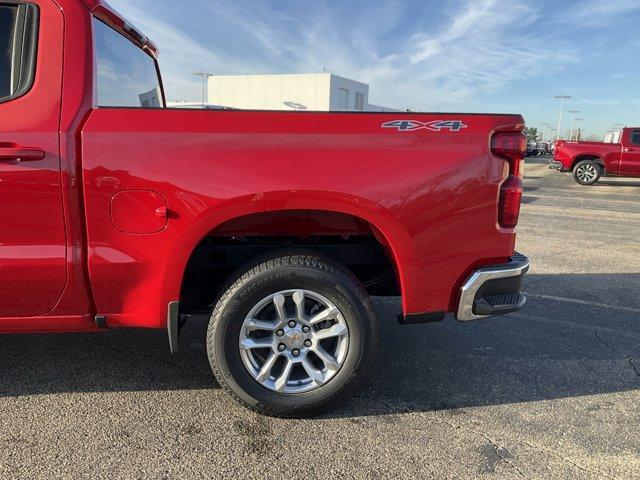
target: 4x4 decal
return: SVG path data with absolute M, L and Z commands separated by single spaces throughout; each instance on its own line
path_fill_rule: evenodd
M 396 120 L 382 124 L 382 128 L 394 128 L 401 132 L 406 132 L 424 129 L 438 132 L 444 130 L 448 130 L 452 132 L 458 132 L 467 127 L 462 121 L 456 120 L 449 120 L 445 121 L 441 120 L 437 120 L 428 122 L 422 122 L 414 120 Z

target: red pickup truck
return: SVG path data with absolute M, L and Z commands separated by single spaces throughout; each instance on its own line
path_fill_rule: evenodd
M 210 318 L 206 346 L 214 375 L 231 395 L 257 411 L 283 417 L 315 414 L 345 398 L 371 366 L 375 351 L 376 323 L 369 295 L 402 295 L 402 324 L 441 321 L 449 311 L 463 322 L 519 309 L 526 303 L 520 287 L 530 262 L 514 251 L 526 144 L 520 115 L 281 112 L 167 109 L 154 44 L 100 0 L 1 0 L 0 9 L 0 211 L 0 333 L 55 332 L 94 332 L 123 327 L 166 329 L 171 350 L 178 351 L 178 334 L 185 321 L 203 314 Z
M 622 129 L 619 143 L 589 142 L 579 142 L 560 140 L 555 143 L 554 158 L 549 164 L 549 168 L 558 170 L 562 172 L 572 172 L 576 182 L 583 185 L 593 185 L 603 176 L 613 176 L 640 177 L 640 127 Z

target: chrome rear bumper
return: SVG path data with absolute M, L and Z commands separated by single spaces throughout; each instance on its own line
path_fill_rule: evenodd
M 564 171 L 564 166 L 561 161 L 553 160 L 549 162 L 548 167 L 550 169 L 555 169 L 561 171 L 561 172 Z
M 516 253 L 507 263 L 480 268 L 473 273 L 462 286 L 459 305 L 456 317 L 460 321 L 468 321 L 513 312 L 523 307 L 526 302 L 526 296 L 521 293 L 522 285 L 522 279 L 529 269 L 530 261 L 526 256 Z

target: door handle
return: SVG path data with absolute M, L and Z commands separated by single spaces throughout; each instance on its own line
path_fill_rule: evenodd
M 45 152 L 43 149 L 30 147 L 22 147 L 18 146 L 4 147 L 0 146 L 0 161 L 35 161 L 45 159 Z
M 628 147 L 623 149 L 624 152 L 634 152 L 635 150 L 634 148 Z

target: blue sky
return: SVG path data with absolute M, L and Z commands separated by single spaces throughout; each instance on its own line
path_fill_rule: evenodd
M 542 121 L 557 125 L 558 104 L 553 95 L 573 95 L 567 110 L 579 110 L 586 133 L 600 136 L 616 123 L 640 125 L 640 0 L 470 0 L 466 1 L 398 0 L 255 0 L 109 0 L 112 5 L 160 46 L 161 63 L 168 99 L 200 100 L 200 81 L 191 75 L 193 71 L 207 71 L 215 74 L 316 73 L 325 69 L 343 76 L 371 84 L 370 103 L 416 110 L 522 113 L 530 126 L 540 127 Z M 563 132 L 569 128 L 570 113 L 565 118 Z

